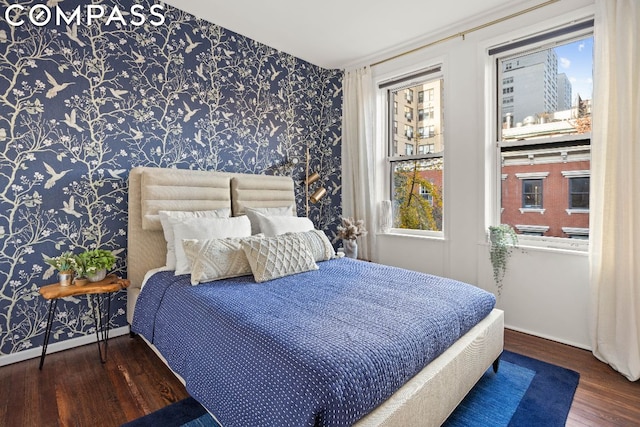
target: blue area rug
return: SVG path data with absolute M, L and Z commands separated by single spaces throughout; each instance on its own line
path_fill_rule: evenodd
M 460 427 L 489 426 L 493 427 L 508 426 L 512 427 L 539 426 L 552 427 L 565 425 L 579 379 L 579 373 L 567 369 L 504 350 L 497 375 L 490 368 L 483 376 L 443 425 L 447 427 Z M 220 427 L 205 409 L 192 398 L 187 398 L 146 416 L 126 424 L 122 427 Z

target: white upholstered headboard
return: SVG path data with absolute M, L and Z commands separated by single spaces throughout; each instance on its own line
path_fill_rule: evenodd
M 293 180 L 288 177 L 177 169 L 145 167 L 135 167 L 129 173 L 127 268 L 127 276 L 131 283 L 128 289 L 127 320 L 131 324 L 134 309 L 144 275 L 151 269 L 164 266 L 166 258 L 166 244 L 158 215 L 159 210 L 176 210 L 187 211 L 219 209 L 226 207 L 231 208 L 233 217 L 244 214 L 247 207 L 273 207 L 295 205 L 295 200 Z

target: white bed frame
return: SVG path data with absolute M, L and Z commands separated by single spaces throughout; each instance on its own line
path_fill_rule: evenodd
M 243 215 L 246 207 L 275 207 L 295 204 L 294 184 L 291 178 L 271 176 L 143 167 L 136 167 L 131 170 L 129 175 L 128 262 L 128 278 L 132 284 L 128 287 L 127 318 L 131 324 L 137 298 L 146 272 L 165 265 L 166 244 L 158 216 L 158 210 L 206 210 L 230 207 L 234 216 Z M 440 426 L 489 367 L 497 361 L 503 349 L 504 320 L 502 311 L 494 309 L 490 314 L 404 385 L 386 401 L 359 421 L 355 426 Z

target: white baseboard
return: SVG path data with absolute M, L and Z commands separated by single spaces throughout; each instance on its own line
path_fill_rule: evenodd
M 507 324 L 506 323 L 504 328 L 530 335 L 556 342 L 574 347 L 585 350 L 592 351 L 592 349 L 590 346 L 564 339 L 545 334 L 540 333 L 528 330 L 524 328 L 515 327 Z
M 47 348 L 47 354 L 53 353 L 77 347 L 88 344 L 96 344 L 96 334 L 90 334 L 84 336 L 50 344 Z M 42 346 L 41 346 L 8 355 L 0 356 L 0 367 L 34 358 L 40 357 L 42 352 Z M 109 337 L 112 338 L 128 334 L 130 330 L 129 325 L 109 330 Z

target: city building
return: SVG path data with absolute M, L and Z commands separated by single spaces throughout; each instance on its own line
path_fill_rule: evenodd
M 511 117 L 511 126 L 534 123 L 536 115 L 558 111 L 558 56 L 552 48 L 542 51 L 502 61 L 502 109 L 503 117 Z

